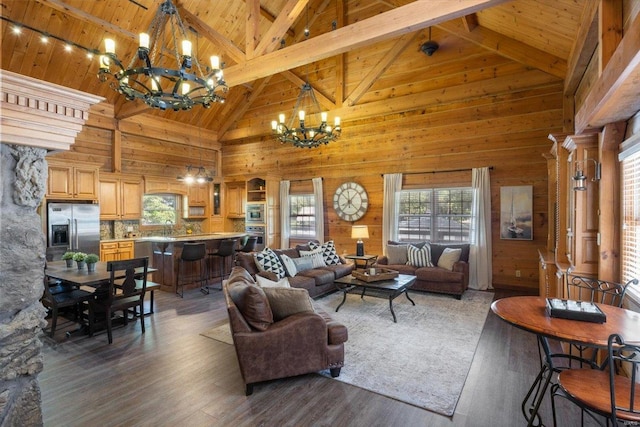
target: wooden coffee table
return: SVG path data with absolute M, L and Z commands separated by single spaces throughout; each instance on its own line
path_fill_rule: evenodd
M 376 297 L 388 298 L 390 310 L 393 317 L 393 322 L 398 323 L 394 312 L 392 302 L 395 298 L 404 293 L 409 301 L 415 306 L 415 302 L 409 297 L 408 290 L 415 282 L 416 276 L 400 274 L 399 276 L 393 279 L 373 282 L 366 282 L 355 278 L 351 275 L 340 278 L 334 281 L 338 290 L 343 292 L 343 300 L 336 309 L 336 313 L 345 302 L 347 294 L 357 292 L 361 293 L 361 299 L 366 294 Z

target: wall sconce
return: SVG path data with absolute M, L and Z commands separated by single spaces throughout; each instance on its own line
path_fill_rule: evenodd
M 576 161 L 576 173 L 572 178 L 575 183 L 573 189 L 576 191 L 584 191 L 587 189 L 586 185 L 586 181 L 587 177 L 584 171 L 585 165 L 590 161 L 594 162 L 595 171 L 592 180 L 593 182 L 601 180 L 601 164 L 595 160 L 590 158 L 588 158 L 580 161 Z
M 364 251 L 364 244 L 362 240 L 364 238 L 369 238 L 368 227 L 367 225 L 353 225 L 352 228 L 351 239 L 358 239 L 356 249 L 356 256 L 364 256 L 365 252 Z

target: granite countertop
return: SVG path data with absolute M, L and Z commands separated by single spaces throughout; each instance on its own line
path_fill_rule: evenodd
M 118 242 L 122 241 L 147 242 L 182 242 L 187 241 L 210 240 L 216 240 L 230 238 L 238 238 L 246 235 L 246 233 L 238 232 L 215 232 L 215 233 L 172 236 L 151 236 L 127 238 L 109 239 L 104 239 L 100 242 Z

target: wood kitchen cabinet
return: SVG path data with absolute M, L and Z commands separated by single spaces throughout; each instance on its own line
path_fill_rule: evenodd
M 199 218 L 204 219 L 208 217 L 209 206 L 210 188 L 209 184 L 196 184 L 198 183 L 188 186 L 188 194 L 185 200 L 184 213 L 184 218 Z
M 67 199 L 90 200 L 97 200 L 99 192 L 99 168 L 94 166 L 71 166 L 57 163 L 48 159 L 48 177 L 46 197 L 50 199 Z
M 134 243 L 131 239 L 131 241 L 107 242 L 101 242 L 100 247 L 100 261 L 104 262 L 121 260 L 130 259 L 134 258 Z
M 245 182 L 231 182 L 226 184 L 226 190 L 225 194 L 226 202 L 225 204 L 226 208 L 226 216 L 229 218 L 234 218 L 243 219 L 245 216 L 245 207 L 246 199 Z
M 100 178 L 100 220 L 140 219 L 142 215 L 142 181 L 141 177 L 135 176 L 129 176 L 118 174 L 102 174 Z

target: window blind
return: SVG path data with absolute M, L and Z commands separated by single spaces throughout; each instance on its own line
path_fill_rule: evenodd
M 622 180 L 623 184 L 622 193 L 623 225 L 622 230 L 622 263 L 621 267 L 623 283 L 636 278 L 640 279 L 640 152 L 637 151 L 632 154 L 623 158 L 622 165 Z M 628 290 L 636 295 L 640 296 L 640 289 L 630 289 Z

